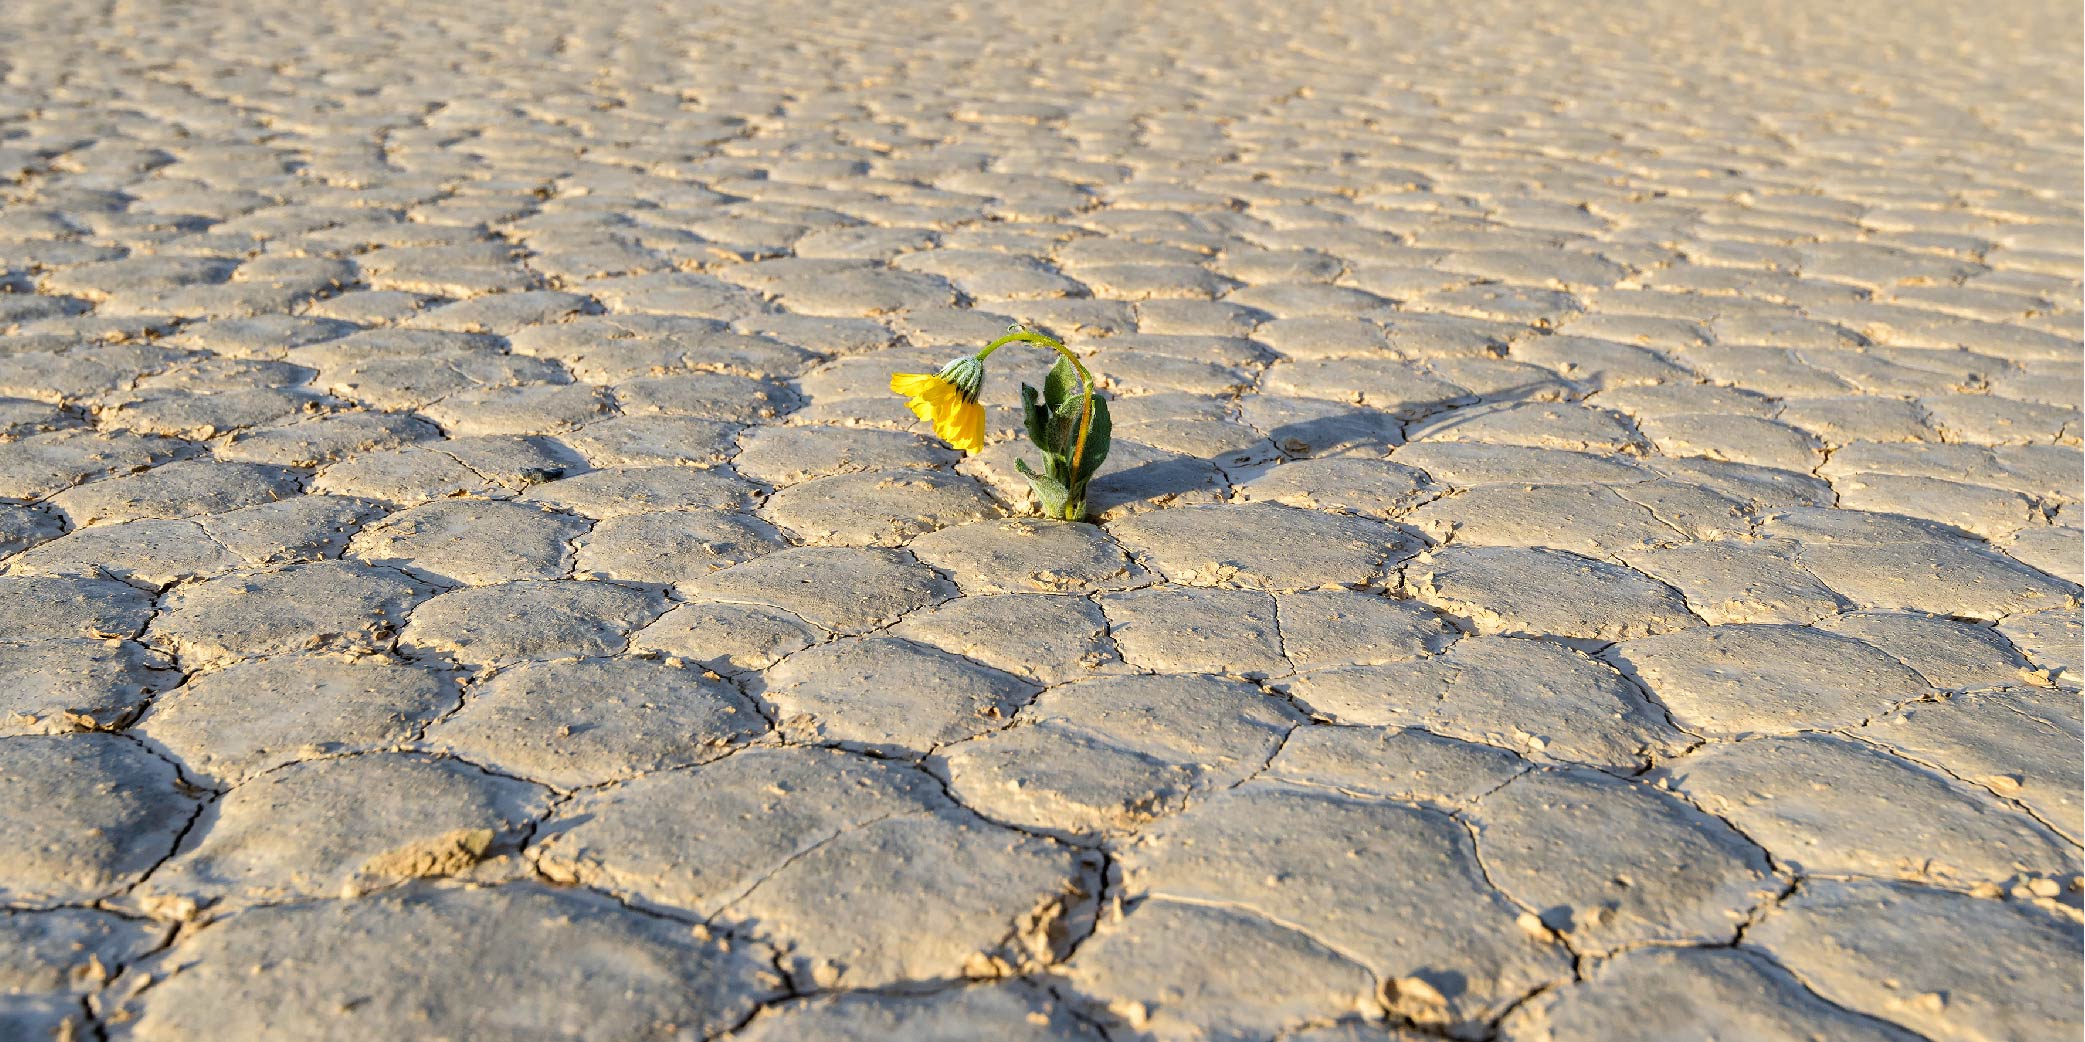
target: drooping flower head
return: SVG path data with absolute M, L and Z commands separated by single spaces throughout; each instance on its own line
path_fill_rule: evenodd
M 978 357 L 966 355 L 950 361 L 936 374 L 893 373 L 889 384 L 895 393 L 908 396 L 907 405 L 916 416 L 932 424 L 937 435 L 953 447 L 968 452 L 980 451 L 984 440 L 985 410 L 978 400 L 984 375 L 984 364 Z

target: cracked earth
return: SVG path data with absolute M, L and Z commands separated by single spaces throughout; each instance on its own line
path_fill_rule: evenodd
M 0 8 L 0 1036 L 13 1040 L 873 1040 L 1410 1042 L 1417 1039 L 2041 1042 L 2080 1036 L 2080 29 L 2075 4 L 1430 5 L 911 4 L 51 2 Z M 1020 346 L 994 358 L 988 448 L 964 459 L 927 437 L 885 381 L 979 347 L 1014 321 L 1059 335 L 1105 379 L 1117 424 L 1092 526 L 1035 521 L 1019 476 L 1015 385 L 1049 360 Z

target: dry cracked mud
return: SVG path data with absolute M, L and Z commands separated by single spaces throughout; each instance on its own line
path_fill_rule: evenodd
M 2082 645 L 2080 30 L 2075 3 L 1730 3 L 863 3 L 19 0 L 0 21 L 0 1039 L 120 1042 L 446 1040 L 973 1042 L 1688 1042 L 2029 1042 L 2080 1037 Z M 1033 518 L 1015 392 L 1048 358 L 1011 347 L 987 379 L 988 445 L 965 459 L 919 425 L 886 381 L 978 348 L 1016 321 L 1055 334 L 1089 361 L 1113 400 L 1114 449 L 1082 525 Z

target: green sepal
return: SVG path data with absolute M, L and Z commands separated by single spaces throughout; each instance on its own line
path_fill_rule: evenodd
M 1032 443 L 1045 452 L 1054 451 L 1049 439 L 1051 432 L 1050 414 L 1042 402 L 1039 393 L 1034 387 L 1023 383 L 1020 388 L 1026 429 Z
M 1017 470 L 1026 478 L 1041 502 L 1046 516 L 1062 518 L 1070 493 L 1064 483 L 1055 477 L 1036 473 L 1023 459 L 1016 459 L 1015 464 Z

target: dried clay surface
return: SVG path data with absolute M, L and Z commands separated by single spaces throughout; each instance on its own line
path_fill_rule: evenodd
M 0 13 L 0 1039 L 42 1042 L 1418 1042 L 2045 1042 L 2080 1033 L 2081 705 L 2081 19 L 2075 3 L 1342 3 L 1325 0 L 1063 5 L 965 2 L 15 0 Z M 1023 478 L 1019 385 L 1050 359 L 1018 342 L 991 359 L 983 451 L 955 453 L 888 391 L 892 372 L 929 372 L 1020 323 L 1062 339 L 1110 396 L 1114 446 L 1080 525 L 1038 519 Z

